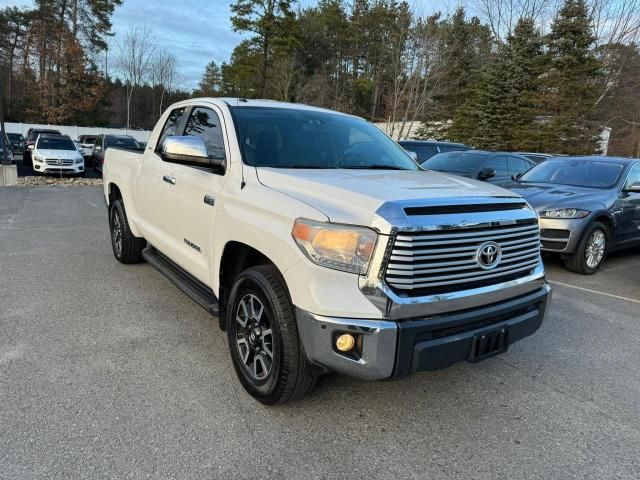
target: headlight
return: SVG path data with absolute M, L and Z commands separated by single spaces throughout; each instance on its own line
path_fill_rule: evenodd
M 330 268 L 353 273 L 363 274 L 367 272 L 368 266 L 376 244 L 377 233 L 368 228 L 320 222 L 303 219 L 297 219 L 293 225 L 292 236 L 305 255 L 316 264 Z
M 83 158 L 81 157 L 75 159 L 75 164 L 81 164 L 83 162 Z
M 544 218 L 567 219 L 572 219 L 583 218 L 587 216 L 592 212 L 580 209 L 572 208 L 565 208 L 563 209 L 556 209 L 548 210 L 540 212 L 540 217 Z
M 35 161 L 40 162 L 44 162 L 44 157 L 38 155 L 34 155 L 33 158 Z

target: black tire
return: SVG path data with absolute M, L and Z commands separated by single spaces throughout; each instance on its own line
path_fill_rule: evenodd
M 145 239 L 134 236 L 130 229 L 122 199 L 117 199 L 110 205 L 109 212 L 109 221 L 111 242 L 114 255 L 118 261 L 124 264 L 128 264 L 139 263 L 143 261 L 142 252 L 146 245 Z
M 246 269 L 236 279 L 230 293 L 227 311 L 227 331 L 229 346 L 233 364 L 239 379 L 246 391 L 260 402 L 267 405 L 280 404 L 302 398 L 313 390 L 318 377 L 305 355 L 299 336 L 294 312 L 284 280 L 274 265 L 263 265 Z M 249 344 L 251 340 L 246 334 L 260 329 L 264 333 L 271 330 L 271 361 L 269 369 L 265 372 L 265 363 L 268 359 L 267 336 L 256 335 L 258 339 L 252 354 Z M 245 314 L 245 327 L 236 318 L 242 316 L 242 302 L 253 301 L 250 297 L 257 299 L 262 306 L 260 315 L 256 316 L 253 302 L 251 305 L 254 319 Z M 253 370 L 256 374 L 257 357 L 263 357 L 261 372 L 265 377 L 261 379 L 249 372 L 251 368 L 241 357 L 245 352 L 242 342 L 246 345 L 246 361 L 253 359 Z
M 565 267 L 570 271 L 586 275 L 591 275 L 596 273 L 605 261 L 610 237 L 609 229 L 601 222 L 595 221 L 588 226 L 585 230 L 574 254 L 570 255 L 564 262 Z M 601 258 L 597 265 L 589 265 L 587 259 L 588 249 L 588 245 L 592 236 L 597 232 L 601 232 L 604 236 L 604 250 Z

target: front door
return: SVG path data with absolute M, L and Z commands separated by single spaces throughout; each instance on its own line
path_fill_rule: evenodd
M 185 107 L 173 109 L 168 116 L 159 139 L 154 149 L 148 147 L 143 155 L 142 164 L 136 179 L 136 203 L 139 215 L 138 224 L 144 236 L 150 244 L 172 259 L 179 255 L 183 247 L 176 242 L 173 232 L 175 219 L 172 211 L 176 200 L 176 186 L 174 181 L 176 165 L 163 160 L 160 155 L 163 142 L 166 137 L 176 135 L 184 123 Z
M 213 234 L 215 218 L 218 208 L 219 196 L 226 178 L 223 172 L 216 172 L 209 168 L 174 164 L 175 186 L 174 184 L 175 200 L 172 206 L 173 229 L 176 244 L 180 244 L 181 249 L 180 254 L 175 260 L 182 267 L 201 281 L 209 283 L 211 279 L 209 270 L 213 253 Z M 189 112 L 182 134 L 188 136 L 198 136 L 204 140 L 208 156 L 213 159 L 224 159 L 226 152 L 222 114 L 213 107 L 192 107 Z
M 640 163 L 636 163 L 630 170 L 624 185 L 615 206 L 615 210 L 620 211 L 622 208 L 621 220 L 619 226 L 619 234 L 613 241 L 624 243 L 630 243 L 640 240 L 640 193 L 628 191 L 629 187 L 635 183 L 640 183 Z

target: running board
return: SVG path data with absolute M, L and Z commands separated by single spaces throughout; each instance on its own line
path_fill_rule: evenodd
M 166 277 L 175 285 L 196 302 L 211 314 L 215 316 L 219 316 L 219 303 L 217 298 L 211 289 L 192 275 L 176 264 L 167 257 L 151 246 L 147 246 L 142 253 L 144 259 Z

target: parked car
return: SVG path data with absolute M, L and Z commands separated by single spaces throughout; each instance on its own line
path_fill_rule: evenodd
M 536 332 L 545 316 L 549 291 L 540 257 L 538 217 L 521 196 L 488 183 L 422 170 L 399 145 L 364 119 L 312 107 L 265 100 L 189 99 L 171 106 L 158 121 L 146 150 L 139 152 L 108 148 L 104 165 L 104 186 L 114 258 L 124 264 L 146 260 L 213 315 L 227 334 L 230 354 L 240 382 L 249 393 L 265 404 L 283 403 L 310 393 L 320 373 L 335 371 L 370 380 L 401 378 L 417 371 L 442 368 L 463 360 L 476 361 L 504 352 L 510 344 Z
M 509 184 L 513 179 L 535 166 L 534 162 L 521 156 L 504 152 L 494 152 L 478 150 L 468 150 L 439 153 L 422 163 L 422 167 L 429 170 L 454 174 L 466 177 L 485 181 L 499 185 Z
M 4 150 L 4 145 L 6 145 L 7 151 L 7 156 L 6 161 L 13 163 L 14 160 L 13 151 L 10 140 L 6 136 L 4 139 L 0 132 L 0 163 L 3 163 L 5 161 Z
M 22 151 L 24 147 L 24 138 L 22 134 L 18 133 L 7 133 L 8 138 L 11 144 L 13 152 L 22 152 Z
M 81 135 L 76 139 L 76 144 L 79 150 L 85 159 L 85 162 L 92 157 L 93 151 L 93 147 L 96 141 L 97 137 L 96 135 Z
M 427 140 L 429 141 L 411 140 L 403 140 L 398 142 L 406 151 L 415 153 L 415 159 L 418 163 L 422 163 L 436 154 L 444 152 L 468 150 L 470 148 L 461 143 L 446 142 Z
M 24 147 L 22 161 L 24 166 L 29 166 L 27 167 L 33 168 L 32 157 L 32 151 L 35 147 L 36 140 L 40 134 L 53 135 L 61 135 L 60 131 L 53 129 L 36 129 L 32 128 L 27 131 L 26 140 Z
M 538 213 L 540 218 L 542 249 L 548 252 L 560 253 L 567 268 L 572 271 L 584 274 L 593 274 L 600 268 L 608 252 L 640 244 L 640 160 L 595 156 L 591 157 L 566 157 L 548 160 L 526 173 L 511 185 L 512 189 L 525 197 Z
M 32 159 L 34 175 L 47 174 L 67 174 L 85 176 L 84 160 L 82 155 L 78 150 L 74 142 L 67 135 L 60 135 L 40 134 L 36 140 L 32 154 Z
M 527 152 L 513 152 L 517 155 L 519 155 L 524 157 L 536 163 L 537 164 L 554 157 L 554 155 L 550 154 L 543 153 Z
M 108 148 L 114 148 L 138 151 L 144 150 L 133 137 L 125 135 L 116 135 L 104 134 L 97 137 L 92 149 L 92 164 L 94 168 L 100 172 L 102 172 L 104 163 L 105 153 Z

